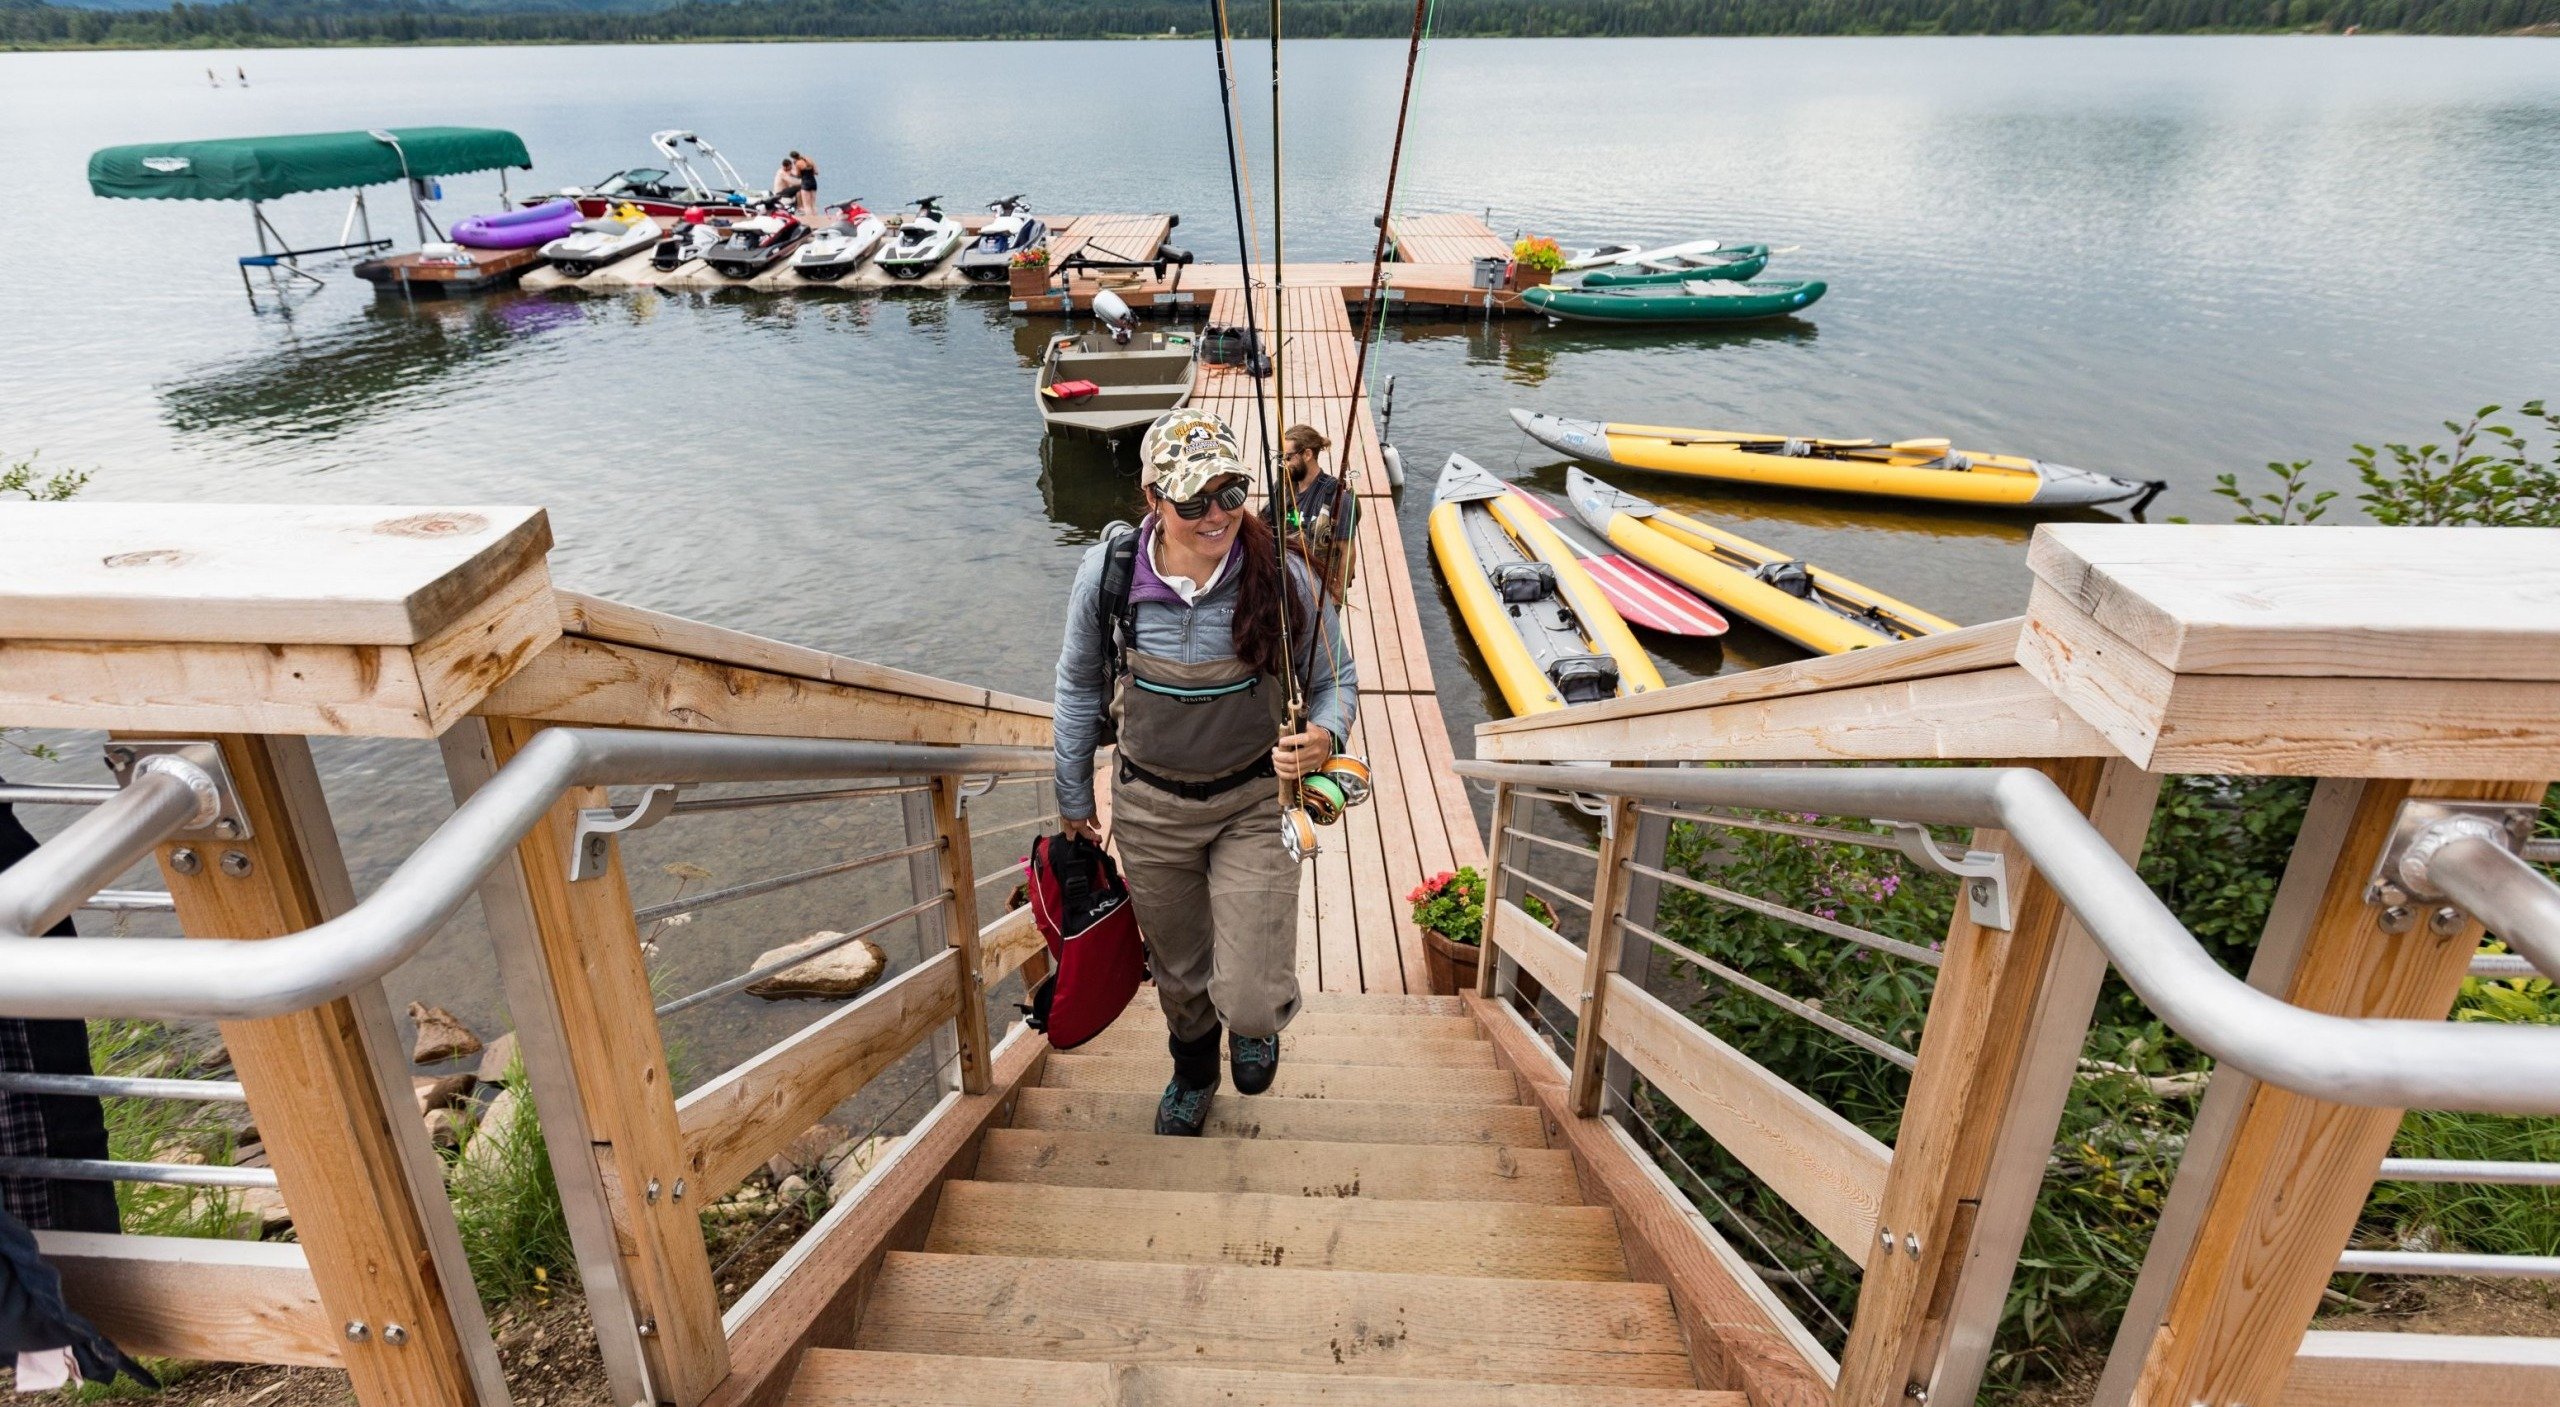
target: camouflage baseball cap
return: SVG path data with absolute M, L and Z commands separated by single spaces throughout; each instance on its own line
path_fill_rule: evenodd
M 1178 501 L 1196 497 L 1223 476 L 1248 476 L 1238 439 L 1220 416 L 1206 410 L 1180 409 L 1159 417 L 1147 432 L 1141 445 L 1142 483 L 1164 497 Z

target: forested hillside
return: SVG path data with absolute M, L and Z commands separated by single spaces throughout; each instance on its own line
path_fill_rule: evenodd
M 165 11 L 73 8 L 25 0 L 0 0 L 0 46 L 152 47 L 507 42 L 636 42 L 665 40 L 1120 37 L 1199 33 L 1209 11 L 1206 4 L 1111 0 L 690 0 L 656 9 L 646 0 L 467 0 L 398 5 L 369 0 L 179 5 Z M 1433 33 L 1444 36 L 1563 36 L 2148 33 L 2315 30 L 2477 34 L 2560 27 L 2560 0 L 1585 0 L 1438 0 Z M 1284 15 L 1292 37 L 1402 36 L 1412 20 L 1410 0 L 1293 0 Z M 1233 17 L 1239 33 L 1260 34 L 1265 6 L 1239 3 Z

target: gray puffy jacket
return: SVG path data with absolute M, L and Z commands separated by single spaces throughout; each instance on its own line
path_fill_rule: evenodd
M 1055 774 L 1059 813 L 1068 819 L 1094 816 L 1093 762 L 1100 723 L 1110 703 L 1109 640 L 1094 628 L 1110 534 L 1088 551 L 1078 569 L 1069 599 L 1055 689 Z M 1231 634 L 1239 574 L 1231 572 L 1223 576 L 1191 606 L 1147 600 L 1135 604 L 1133 651 L 1188 664 L 1234 658 Z M 1326 604 L 1316 640 L 1294 640 L 1310 721 L 1331 733 L 1339 747 L 1346 739 L 1358 705 L 1356 667 L 1335 606 Z M 1302 602 L 1313 602 L 1315 586 L 1302 561 L 1289 557 L 1290 576 Z

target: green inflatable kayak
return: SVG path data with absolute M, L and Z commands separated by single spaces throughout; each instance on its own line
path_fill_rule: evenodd
M 1749 280 L 1765 270 L 1771 250 L 1765 243 L 1723 245 L 1710 251 L 1673 254 L 1667 257 L 1612 265 L 1587 271 L 1579 280 L 1581 287 L 1592 288 L 1681 282 L 1694 279 L 1715 280 Z
M 1519 294 L 1525 302 L 1552 317 L 1605 322 L 1721 322 L 1785 316 L 1802 311 L 1823 296 L 1828 286 L 1820 280 L 1753 282 L 1694 280 L 1676 284 L 1646 284 L 1599 288 L 1533 287 Z

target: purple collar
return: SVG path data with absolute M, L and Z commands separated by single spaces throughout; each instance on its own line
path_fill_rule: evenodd
M 1143 518 L 1138 528 L 1138 543 L 1131 592 L 1132 603 L 1152 601 L 1177 606 L 1187 605 L 1180 594 L 1163 581 L 1152 561 L 1154 537 L 1159 528 L 1156 516 L 1152 513 Z M 1231 565 L 1235 552 L 1243 545 L 1240 535 L 1231 543 L 1227 563 Z

